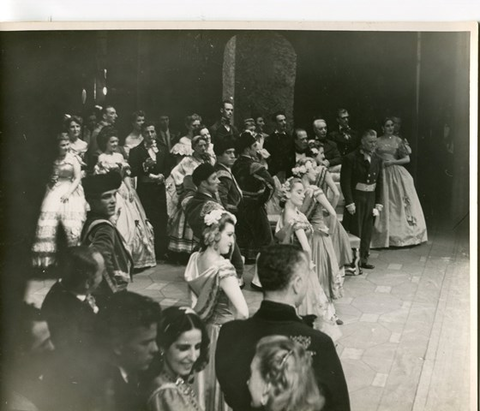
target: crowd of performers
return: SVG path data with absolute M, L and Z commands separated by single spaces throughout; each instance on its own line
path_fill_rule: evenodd
M 219 120 L 208 129 L 196 113 L 186 117 L 187 134 L 183 137 L 169 128 L 169 117 L 163 114 L 157 123 L 148 120 L 142 110 L 132 114 L 132 131 L 120 146 L 114 106 L 103 107 L 99 122 L 70 115 L 65 121 L 65 132 L 58 135 L 58 155 L 42 206 L 33 248 L 33 265 L 43 268 L 58 264 L 62 277 L 48 293 L 42 308 L 60 361 L 47 379 L 57 383 L 86 409 L 213 410 L 245 410 L 261 406 L 269 410 L 349 410 L 349 402 L 345 379 L 332 341 L 339 337 L 341 321 L 335 313 L 334 300 L 342 297 L 345 270 L 353 261 L 349 234 L 360 238 L 360 269 L 374 269 L 368 260 L 370 248 L 413 246 L 428 240 L 425 221 L 411 175 L 402 165 L 408 163 L 411 150 L 407 140 L 400 135 L 400 118 L 385 118 L 381 138 L 373 129 L 358 133 L 349 126 L 348 110 L 339 109 L 335 129 L 328 134 L 326 121 L 319 116 L 313 120 L 313 136 L 300 127 L 289 133 L 285 112 L 276 112 L 272 117 L 276 130 L 267 136 L 263 116 L 246 119 L 241 133 L 231 122 L 234 107 L 230 100 L 222 102 Z M 170 308 L 160 313 L 159 305 L 146 298 L 127 291 L 134 270 L 154 266 L 157 261 L 174 258 L 182 253 L 189 257 L 184 275 L 192 297 L 192 309 Z M 242 292 L 244 264 L 256 263 L 256 272 L 250 287 L 263 291 L 264 300 L 260 309 L 252 318 Z M 92 356 L 101 342 L 109 366 L 91 376 L 90 361 L 72 361 L 65 358 Z M 64 259 L 57 255 L 57 230 L 62 227 L 70 247 Z M 58 409 L 78 409 L 62 394 Z M 344 197 L 343 221 L 339 221 L 338 202 Z M 312 369 L 312 379 L 308 373 L 296 379 L 295 372 Z M 62 361 L 69 362 L 69 376 L 65 377 Z M 143 331 L 139 337 L 127 327 Z

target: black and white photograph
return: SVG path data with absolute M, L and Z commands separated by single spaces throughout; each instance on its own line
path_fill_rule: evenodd
M 477 384 L 476 243 L 477 200 L 478 23 L 211 23 L 77 23 L 2 24 L 0 34 L 0 99 L 2 323 L 2 410 L 15 411 L 391 411 L 451 411 L 475 409 Z

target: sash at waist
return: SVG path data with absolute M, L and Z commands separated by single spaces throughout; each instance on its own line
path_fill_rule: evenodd
M 376 185 L 376 183 L 371 184 L 357 183 L 355 187 L 356 190 L 366 192 L 371 192 L 375 191 Z

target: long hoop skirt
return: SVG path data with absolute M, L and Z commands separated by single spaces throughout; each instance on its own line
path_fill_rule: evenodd
M 380 215 L 375 221 L 371 244 L 371 248 L 401 247 L 415 245 L 427 241 L 427 231 L 426 224 L 422 208 L 416 192 L 414 182 L 412 177 L 404 167 L 397 165 L 385 167 L 384 172 L 383 197 L 384 207 Z
M 133 258 L 135 268 L 141 268 L 152 267 L 156 265 L 156 258 L 154 248 L 154 235 L 153 228 L 146 216 L 144 209 L 136 192 L 132 189 L 133 201 L 129 201 L 128 196 L 128 190 L 123 182 L 117 194 L 117 210 L 120 209 L 116 225 L 118 230 L 124 238 L 127 246 Z
M 353 255 L 350 242 L 349 237 L 343 226 L 336 217 L 327 216 L 325 218 L 325 222 L 328 226 L 335 253 L 340 268 L 341 267 L 351 264 L 353 260 Z
M 83 188 L 80 184 L 65 203 L 61 201 L 61 197 L 68 192 L 73 181 L 69 180 L 60 180 L 51 188 L 47 188 L 46 193 L 41 206 L 41 211 L 36 230 L 34 243 L 32 247 L 33 257 L 33 266 L 45 268 L 55 263 L 55 255 L 57 248 L 56 238 L 59 224 L 62 224 L 65 234 L 68 246 L 75 246 L 79 244 L 80 237 L 83 226 L 86 219 L 86 203 Z

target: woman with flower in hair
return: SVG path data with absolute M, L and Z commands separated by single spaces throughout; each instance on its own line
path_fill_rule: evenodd
M 319 164 L 315 166 L 315 161 L 310 158 L 301 159 L 297 164 L 297 168 L 304 166 L 310 163 L 314 166 L 316 174 L 316 178 L 311 180 L 312 175 L 308 173 L 304 173 L 301 177 L 305 187 L 312 185 L 312 187 L 318 187 L 325 194 L 325 198 L 321 197 L 324 221 L 329 231 L 340 269 L 343 270 L 344 265 L 349 265 L 353 260 L 352 251 L 348 235 L 344 228 L 338 219 L 335 211 L 340 195 L 339 191 L 333 180 L 331 175 L 326 167 L 321 163 L 325 159 L 323 145 L 317 149 L 317 162 L 320 160 Z M 327 191 L 331 192 L 333 196 L 331 200 L 327 195 Z
M 209 364 L 198 380 L 198 387 L 199 396 L 203 393 L 204 397 L 200 397 L 200 402 L 206 410 L 223 410 L 226 406 L 218 383 L 215 376 L 215 370 L 214 357 L 217 338 L 221 325 L 234 319 L 246 319 L 249 314 L 247 303 L 240 289 L 235 269 L 230 261 L 221 256 L 231 254 L 234 240 L 236 217 L 222 209 L 214 209 L 204 216 L 205 225 L 200 243 L 200 251 L 192 254 L 185 271 L 185 278 L 191 291 L 193 308 L 205 323 L 209 332 L 211 344 Z
M 267 411 L 320 411 L 325 403 L 325 399 L 319 391 L 311 365 L 311 356 L 300 344 L 285 336 L 274 335 L 261 338 L 256 347 L 256 352 L 250 367 L 251 373 L 248 386 L 252 399 L 252 406 L 256 408 L 262 407 Z
M 105 126 L 98 135 L 97 140 L 99 150 L 103 153 L 98 156 L 98 161 L 94 168 L 94 174 L 106 174 L 111 172 L 120 174 L 123 180 L 117 194 L 117 210 L 115 218 L 114 216 L 116 227 L 124 239 L 126 245 L 132 256 L 135 268 L 138 269 L 156 266 L 156 261 L 153 229 L 147 218 L 140 200 L 136 192 L 131 185 L 130 172 L 130 167 L 124 156 L 117 151 L 119 140 L 117 130 L 110 126 Z
M 148 384 L 147 411 L 201 411 L 197 396 L 191 384 L 195 374 L 203 370 L 209 362 L 209 346 L 210 340 L 205 325 L 196 313 L 191 308 L 174 306 L 166 309 L 162 312 L 157 333 L 157 343 L 160 355 L 158 361 L 154 361 L 151 371 L 155 371 L 155 378 Z
M 78 246 L 83 225 L 86 219 L 86 202 L 81 181 L 81 166 L 78 157 L 70 153 L 70 140 L 67 134 L 62 133 L 57 136 L 58 155 L 53 164 L 53 171 L 41 207 L 40 215 L 36 230 L 34 243 L 32 248 L 33 254 L 33 265 L 44 269 L 55 263 L 55 256 L 57 248 L 56 241 L 58 226 L 62 225 L 68 246 Z
M 334 340 L 338 339 L 341 334 L 336 322 L 337 319 L 334 306 L 328 298 L 319 280 L 317 265 L 322 265 L 322 261 L 317 261 L 319 254 L 314 248 L 316 245 L 314 238 L 315 234 L 314 229 L 304 214 L 298 209 L 303 206 L 305 198 L 305 190 L 301 179 L 294 177 L 290 177 L 282 186 L 282 196 L 281 205 L 283 205 L 283 210 L 277 223 L 275 236 L 281 242 L 287 244 L 297 244 L 306 252 L 309 257 L 310 265 L 310 270 L 308 278 L 307 292 L 303 302 L 297 309 L 298 313 L 303 316 L 315 315 L 317 319 L 314 323 L 314 328 L 318 329 L 326 333 Z
M 292 169 L 293 174 L 300 178 L 305 189 L 303 204 L 299 207 L 313 227 L 312 246 L 312 258 L 316 265 L 315 270 L 318 276 L 319 281 L 327 296 L 330 302 L 343 296 L 343 278 L 336 255 L 329 229 L 324 220 L 323 213 L 323 208 L 327 211 L 331 217 L 336 218 L 335 211 L 328 201 L 323 191 L 318 187 L 311 184 L 316 180 L 317 174 L 313 159 L 305 159 L 304 164 Z M 336 321 L 339 325 L 344 324 L 338 317 Z

